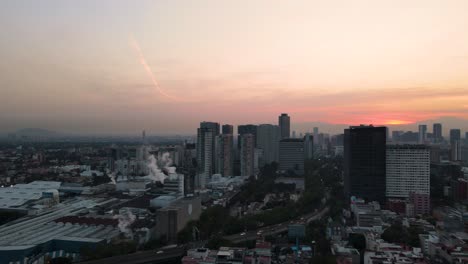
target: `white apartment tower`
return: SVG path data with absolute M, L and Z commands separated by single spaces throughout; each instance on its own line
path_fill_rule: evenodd
M 386 198 L 409 198 L 411 192 L 430 195 L 430 151 L 425 145 L 387 145 L 386 150 Z

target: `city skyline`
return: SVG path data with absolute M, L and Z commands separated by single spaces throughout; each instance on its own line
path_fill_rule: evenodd
M 0 15 L 3 35 L 0 43 L 0 118 L 3 133 L 26 127 L 40 127 L 53 130 L 83 133 L 131 133 L 143 128 L 160 133 L 191 133 L 201 120 L 211 120 L 229 124 L 274 123 L 277 114 L 285 112 L 293 117 L 294 123 L 322 122 L 351 125 L 360 124 L 393 125 L 414 123 L 446 117 L 468 118 L 468 38 L 464 32 L 468 25 L 464 12 L 468 7 L 467 1 L 415 1 L 409 4 L 405 1 L 379 2 L 365 0 L 338 4 L 327 1 L 299 1 L 292 3 L 265 1 L 238 1 L 234 2 L 204 1 L 188 3 L 153 1 L 82 1 L 78 2 L 32 1 L 2 1 Z

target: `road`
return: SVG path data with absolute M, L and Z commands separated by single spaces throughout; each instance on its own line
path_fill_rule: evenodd
M 81 262 L 79 264 L 129 264 L 164 263 L 173 263 L 178 260 L 179 260 L 184 256 L 186 251 L 183 247 L 179 247 L 175 248 L 167 249 L 162 249 L 163 253 L 157 254 L 158 250 L 142 251 L 127 255 L 118 256 L 96 260 Z
M 321 211 L 308 214 L 301 217 L 301 219 L 294 220 L 271 226 L 265 227 L 255 230 L 237 234 L 222 237 L 234 243 L 240 243 L 246 241 L 254 240 L 258 237 L 257 233 L 260 232 L 262 236 L 275 235 L 282 233 L 287 232 L 289 224 L 299 221 L 305 221 L 307 224 L 315 220 L 321 219 L 330 209 L 326 207 L 321 210 Z

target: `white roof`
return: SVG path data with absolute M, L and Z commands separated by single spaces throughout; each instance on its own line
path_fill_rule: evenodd
M 0 208 L 4 208 L 15 207 L 20 206 L 29 201 L 33 200 L 37 200 L 41 198 L 43 192 L 53 190 L 60 188 L 61 182 L 51 181 L 36 181 L 26 184 L 19 184 L 9 187 L 0 188 Z

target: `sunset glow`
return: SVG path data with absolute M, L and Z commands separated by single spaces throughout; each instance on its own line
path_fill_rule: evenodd
M 468 36 L 467 1 L 452 0 L 446 1 L 376 1 L 370 0 L 344 1 L 295 1 L 257 0 L 226 1 L 206 0 L 187 3 L 176 1 L 84 1 L 68 2 L 46 0 L 42 1 L 4 1 L 0 10 L 2 33 L 0 44 L 0 117 L 4 131 L 44 124 L 52 129 L 76 129 L 91 132 L 133 133 L 143 127 L 163 133 L 169 132 L 190 133 L 202 119 L 236 124 L 274 122 L 278 113 L 289 112 L 294 124 L 316 122 L 332 124 L 367 124 L 407 125 L 447 117 L 468 120 Z

